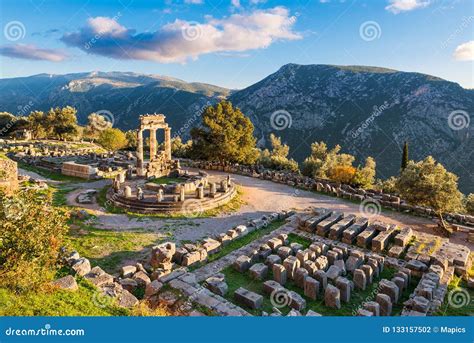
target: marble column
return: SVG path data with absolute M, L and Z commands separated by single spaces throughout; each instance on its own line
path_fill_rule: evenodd
M 157 148 L 156 129 L 151 129 L 149 130 L 150 134 L 150 162 L 154 160 L 156 156 L 157 150 Z
M 171 160 L 171 128 L 167 127 L 164 130 L 165 135 L 164 136 L 164 141 L 165 155 L 167 160 Z
M 139 130 L 137 134 L 137 174 L 141 176 L 142 175 L 143 165 L 143 131 L 141 130 Z

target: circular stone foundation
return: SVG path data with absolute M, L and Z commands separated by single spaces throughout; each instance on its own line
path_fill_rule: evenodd
M 168 184 L 163 184 L 155 183 L 151 180 L 141 178 L 137 178 L 130 180 L 126 180 L 119 185 L 115 185 L 108 190 L 107 197 L 108 202 L 129 212 L 145 214 L 182 214 L 188 217 L 198 217 L 205 211 L 213 209 L 228 203 L 237 193 L 236 185 L 230 180 L 230 176 L 226 177 L 211 177 L 205 172 L 197 173 L 182 173 L 176 178 L 177 182 L 172 182 Z

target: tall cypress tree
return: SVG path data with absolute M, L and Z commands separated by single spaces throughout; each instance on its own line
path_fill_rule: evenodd
M 402 157 L 401 168 L 402 172 L 407 167 L 409 158 L 408 146 L 408 142 L 406 141 L 405 141 L 403 149 L 403 153 Z

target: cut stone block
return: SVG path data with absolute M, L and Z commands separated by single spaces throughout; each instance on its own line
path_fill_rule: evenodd
M 246 271 L 250 268 L 251 262 L 251 261 L 249 257 L 245 255 L 241 255 L 234 261 L 233 266 L 235 270 L 242 273 Z
M 324 301 L 326 306 L 333 308 L 339 309 L 341 308 L 340 297 L 340 292 L 338 288 L 334 286 L 330 285 L 327 285 L 326 290 L 325 288 Z
M 265 264 L 261 263 L 256 263 L 258 264 L 255 264 L 249 269 L 250 275 L 253 279 L 257 280 L 261 280 L 265 279 L 268 273 L 268 268 Z
M 325 290 L 327 288 L 328 282 L 327 276 L 326 272 L 322 271 L 323 270 L 319 270 L 314 273 L 314 278 L 319 282 L 321 287 Z
M 297 286 L 303 289 L 304 287 L 304 283 L 305 279 L 308 275 L 308 271 L 306 269 L 302 268 L 297 268 L 295 272 L 295 276 L 294 279 Z
M 274 280 L 280 284 L 281 285 L 285 285 L 287 280 L 287 271 L 285 267 L 283 265 L 279 264 L 274 264 L 272 269 Z
M 242 287 L 239 287 L 234 293 L 234 297 L 236 301 L 252 309 L 258 309 L 262 307 L 263 301 L 263 296 L 248 290 Z
M 385 294 L 387 294 L 390 298 L 392 303 L 396 303 L 398 302 L 399 294 L 399 290 L 396 284 L 391 281 L 384 279 L 382 279 L 379 284 L 379 292 Z
M 380 293 L 376 295 L 376 301 L 380 306 L 380 315 L 383 316 L 390 316 L 392 312 L 392 302 L 390 298 L 387 294 Z
M 309 277 L 309 276 L 305 278 L 304 283 L 304 295 L 313 300 L 316 300 L 318 296 L 320 286 L 319 282 L 311 277 Z
M 356 288 L 361 290 L 365 290 L 367 286 L 367 283 L 366 276 L 363 270 L 359 269 L 356 269 L 353 274 L 353 279 L 355 287 Z
M 274 264 L 281 264 L 281 258 L 277 255 L 272 255 L 274 254 L 270 255 L 266 258 L 265 263 L 269 268 L 272 268 Z

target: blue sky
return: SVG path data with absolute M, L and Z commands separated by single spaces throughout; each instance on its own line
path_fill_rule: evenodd
M 47 73 L 59 74 L 89 71 L 128 71 L 171 76 L 190 81 L 205 82 L 231 88 L 244 88 L 274 72 L 287 63 L 312 64 L 363 65 L 385 67 L 405 71 L 414 71 L 433 75 L 456 82 L 467 88 L 474 88 L 473 71 L 474 39 L 473 35 L 474 13 L 472 0 L 367 0 L 363 1 L 323 0 L 268 1 L 262 0 L 179 0 L 141 1 L 135 0 L 105 1 L 1 0 L 0 15 L 2 30 L 0 37 L 1 78 Z

